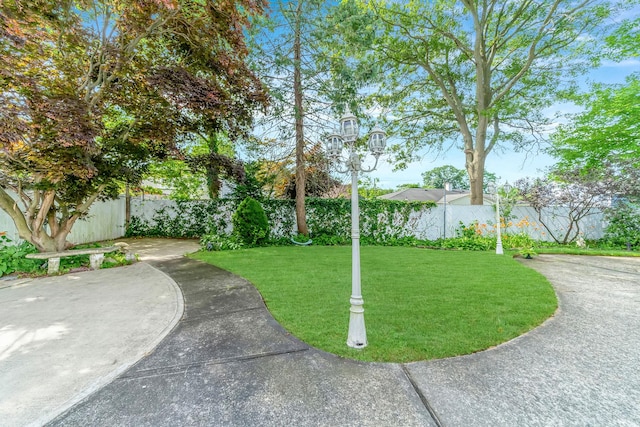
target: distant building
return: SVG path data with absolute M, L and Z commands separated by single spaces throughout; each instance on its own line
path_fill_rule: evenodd
M 438 204 L 444 204 L 445 200 L 445 190 L 443 189 L 406 188 L 395 192 L 380 196 L 379 198 L 382 199 L 404 201 L 432 201 Z M 449 205 L 470 205 L 470 192 L 467 190 L 450 190 L 446 192 L 446 203 Z M 492 201 L 485 201 L 485 204 L 492 205 Z
M 437 204 L 444 205 L 444 189 L 407 188 L 402 190 L 387 194 L 377 197 L 380 199 L 403 201 L 433 201 Z M 450 190 L 446 192 L 446 205 L 460 205 L 467 206 L 471 205 L 471 193 L 467 190 Z M 483 194 L 483 205 L 491 206 L 496 204 L 495 194 Z M 527 202 L 518 201 L 515 206 L 529 206 Z

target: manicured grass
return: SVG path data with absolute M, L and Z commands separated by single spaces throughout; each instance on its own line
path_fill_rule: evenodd
M 537 326 L 554 313 L 558 304 L 553 289 L 544 277 L 508 256 L 499 256 L 492 252 L 443 251 L 401 247 L 361 247 L 362 285 L 369 346 L 361 350 L 351 349 L 346 346 L 351 288 L 351 247 L 305 247 L 271 247 L 232 251 L 195 253 L 193 257 L 213 264 L 242 276 L 256 285 L 274 317 L 292 334 L 313 346 L 341 356 L 369 361 L 406 362 L 473 353 L 509 340 Z

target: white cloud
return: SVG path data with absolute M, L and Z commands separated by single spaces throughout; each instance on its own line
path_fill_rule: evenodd
M 610 60 L 604 60 L 601 65 L 602 67 L 611 68 L 623 68 L 636 67 L 636 71 L 640 70 L 640 59 L 627 59 L 617 62 Z

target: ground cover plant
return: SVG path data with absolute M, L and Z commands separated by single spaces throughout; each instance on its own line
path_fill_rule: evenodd
M 25 257 L 27 254 L 37 252 L 36 247 L 26 241 L 19 244 L 15 244 L 5 235 L 0 233 L 0 277 L 11 274 L 15 272 L 32 273 L 37 272 L 41 267 L 44 262 L 43 260 L 32 260 Z
M 34 253 L 38 252 L 37 248 L 29 242 L 23 241 L 18 244 L 14 244 L 9 238 L 0 233 L 0 277 L 12 274 L 34 276 L 47 275 L 46 260 L 32 259 L 27 259 L 26 255 L 30 253 Z M 60 273 L 63 274 L 78 269 L 89 269 L 90 261 L 89 255 L 75 255 L 61 258 L 60 265 Z M 127 265 L 131 263 L 126 257 L 124 253 L 116 252 L 107 253 L 101 268 L 108 268 L 118 266 Z M 74 246 L 74 249 L 80 249 L 107 246 L 111 246 L 111 242 L 102 242 L 98 243 L 91 243 Z
M 248 279 L 257 287 L 274 317 L 292 334 L 313 346 L 341 356 L 368 361 L 407 362 L 473 353 L 509 340 L 537 326 L 554 313 L 558 304 L 553 289 L 544 277 L 508 256 L 498 256 L 491 252 L 446 251 L 404 247 L 386 247 L 366 246 L 361 248 L 362 281 L 369 346 L 361 350 L 349 349 L 346 344 L 351 286 L 351 248 L 347 246 L 290 246 L 286 247 L 268 247 L 212 252 L 198 252 L 192 257 L 211 263 Z

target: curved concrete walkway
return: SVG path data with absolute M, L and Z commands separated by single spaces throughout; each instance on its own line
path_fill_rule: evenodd
M 559 298 L 560 307 L 555 316 L 533 331 L 494 349 L 468 356 L 428 362 L 410 364 L 407 368 L 445 426 L 640 426 L 640 258 L 589 257 L 544 255 L 526 262 L 552 282 Z
M 146 263 L 138 263 L 130 266 L 33 279 L 0 280 L 0 426 L 42 425 L 95 391 L 105 386 L 151 351 L 176 325 L 183 313 L 183 298 L 173 279 Z M 160 257 L 165 259 L 198 249 L 197 243 L 190 241 L 161 245 L 161 250 L 145 251 L 143 241 L 131 243 L 144 259 Z
M 640 425 L 640 371 L 638 364 L 640 345 L 640 259 L 541 256 L 529 263 L 548 277 L 554 285 L 560 300 L 560 309 L 554 318 L 530 333 L 494 349 L 464 357 L 402 365 L 353 362 L 312 349 L 285 332 L 271 317 L 254 287 L 246 281 L 207 264 L 184 258 L 150 262 L 177 281 L 185 298 L 185 314 L 176 327 L 154 351 L 122 375 L 53 421 L 51 425 L 86 426 L 104 425 L 169 426 L 247 425 L 470 426 L 581 426 L 588 425 L 627 426 Z

